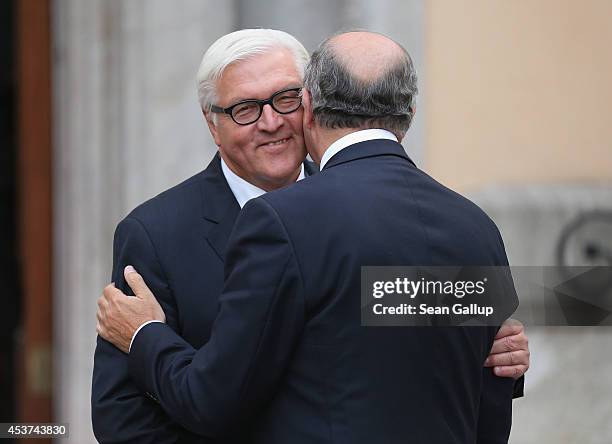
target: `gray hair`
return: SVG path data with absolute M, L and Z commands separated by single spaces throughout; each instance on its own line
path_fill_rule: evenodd
M 280 47 L 289 49 L 294 57 L 298 73 L 303 78 L 305 68 L 309 60 L 309 54 L 302 44 L 294 37 L 285 32 L 271 29 L 244 29 L 224 35 L 212 44 L 205 53 L 201 62 L 197 75 L 197 87 L 199 102 L 202 110 L 209 111 L 211 105 L 215 104 L 217 97 L 216 84 L 227 67 L 236 62 L 248 59 L 257 55 L 267 53 L 270 49 Z
M 304 86 L 310 93 L 314 117 L 318 124 L 327 128 L 381 128 L 389 130 L 401 138 L 409 128 L 414 114 L 415 99 L 417 94 L 417 75 L 411 59 L 406 50 L 402 48 L 403 56 L 396 62 L 373 80 L 361 80 L 351 73 L 329 43 L 333 36 L 324 41 L 312 55 L 306 71 Z

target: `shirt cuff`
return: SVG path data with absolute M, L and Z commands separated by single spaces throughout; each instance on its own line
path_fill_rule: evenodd
M 157 320 L 152 320 L 148 321 L 139 326 L 132 337 L 128 351 L 128 355 L 131 350 L 132 345 L 136 336 L 142 328 L 151 323 L 157 322 L 160 323 L 164 323 L 163 321 Z

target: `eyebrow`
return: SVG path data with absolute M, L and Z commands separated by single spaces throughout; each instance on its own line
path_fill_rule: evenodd
M 232 97 L 229 101 L 228 100 L 229 104 L 228 106 L 232 106 L 235 104 L 245 101 L 250 101 L 265 100 L 265 99 L 249 98 L 236 97 Z M 278 92 L 293 89 L 301 88 L 304 86 L 300 85 L 296 85 L 294 86 L 290 86 L 284 87 L 278 90 L 273 93 L 268 97 L 266 97 L 266 99 L 270 97 Z

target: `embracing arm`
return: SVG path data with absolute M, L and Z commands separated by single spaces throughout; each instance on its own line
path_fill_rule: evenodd
M 174 443 L 178 440 L 177 424 L 168 417 L 156 401 L 150 396 L 143 393 L 133 382 L 129 375 L 127 356 L 113 345 L 102 338 L 98 336 L 94 360 L 91 400 L 93 432 L 100 443 Z M 145 229 L 139 220 L 128 217 L 119 224 L 115 232 L 114 245 L 112 278 L 118 288 L 130 295 L 130 289 L 123 277 L 124 267 L 129 264 L 136 265 L 158 298 L 165 312 L 169 325 L 176 325 L 176 309 L 165 278 L 152 243 Z
M 523 376 L 529 365 L 529 357 L 528 344 L 523 325 L 516 320 L 508 319 L 496 332 L 490 353 L 485 362 L 485 366 L 482 370 L 482 382 L 478 414 L 477 444 L 506 444 L 509 438 L 512 422 L 512 398 L 522 396 Z M 510 268 L 503 268 L 501 273 L 496 280 L 498 286 L 494 291 L 498 292 L 507 301 L 511 301 L 515 309 L 519 302 L 514 285 Z M 496 227 L 495 228 L 499 243 L 498 254 L 495 265 L 499 267 L 509 267 L 502 238 Z
M 255 199 L 245 206 L 236 223 L 226 258 L 226 282 L 220 301 L 219 312 L 214 322 L 210 341 L 197 351 L 165 325 L 157 323 L 147 325 L 136 335 L 129 356 L 130 373 L 144 389 L 155 394 L 165 411 L 185 427 L 202 435 L 212 437 L 219 436 L 254 413 L 256 409 L 272 397 L 295 349 L 304 324 L 303 285 L 290 240 L 277 214 L 264 199 Z
M 514 319 L 508 319 L 501 326 L 497 333 L 488 357 L 485 362 L 485 367 L 490 367 L 494 375 L 504 378 L 514 378 L 514 383 L 513 398 L 518 398 L 524 396 L 524 375 L 529 368 L 530 362 L 530 354 L 528 341 L 523 324 L 519 321 Z M 497 240 L 498 246 L 496 265 L 503 267 L 509 267 L 508 259 L 505 250 L 503 239 L 499 230 L 491 219 L 494 236 Z M 518 300 L 512 281 L 508 282 L 510 295 Z

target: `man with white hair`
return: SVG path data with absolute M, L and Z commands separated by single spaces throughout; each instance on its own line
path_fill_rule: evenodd
M 305 48 L 292 36 L 282 31 L 259 29 L 233 32 L 218 39 L 205 53 L 197 77 L 198 94 L 202 110 L 219 151 L 204 171 L 137 207 L 118 226 L 115 232 L 112 279 L 118 287 L 129 291 L 122 274 L 127 263 L 136 266 L 156 293 L 167 314 L 167 323 L 192 345 L 199 346 L 208 341 L 223 282 L 223 265 L 226 243 L 241 207 L 250 199 L 270 190 L 288 185 L 317 170 L 312 163 L 304 163 L 306 153 L 303 139 L 300 89 L 309 55 Z M 101 443 L 173 442 L 200 442 L 200 438 L 175 425 L 150 396 L 145 396 L 128 377 L 126 356 L 99 337 L 95 355 L 92 391 L 92 416 L 94 433 Z M 245 442 L 242 435 L 223 442 Z
M 308 53 L 295 38 L 281 31 L 258 29 L 233 32 L 220 38 L 205 53 L 198 74 L 198 95 L 204 115 L 219 152 L 204 171 L 137 207 L 117 227 L 114 243 L 113 281 L 120 290 L 130 292 L 122 271 L 128 263 L 136 268 L 158 299 L 166 315 L 166 323 L 193 347 L 198 348 L 208 342 L 223 286 L 223 272 L 226 244 L 239 212 L 246 202 L 269 191 L 287 186 L 317 171 L 311 162 L 303 162 L 306 154 L 302 128 L 301 90 Z M 192 434 L 170 419 L 151 395 L 142 393 L 129 377 L 127 356 L 102 338 L 97 339 L 92 390 L 92 413 L 94 433 L 101 443 L 137 442 L 202 442 L 202 437 Z M 492 365 L 499 364 L 498 375 L 521 376 L 528 366 L 526 339 L 521 327 L 506 326 L 493 348 Z M 249 426 L 223 438 L 221 442 L 248 442 Z M 222 397 L 223 387 L 218 387 Z

